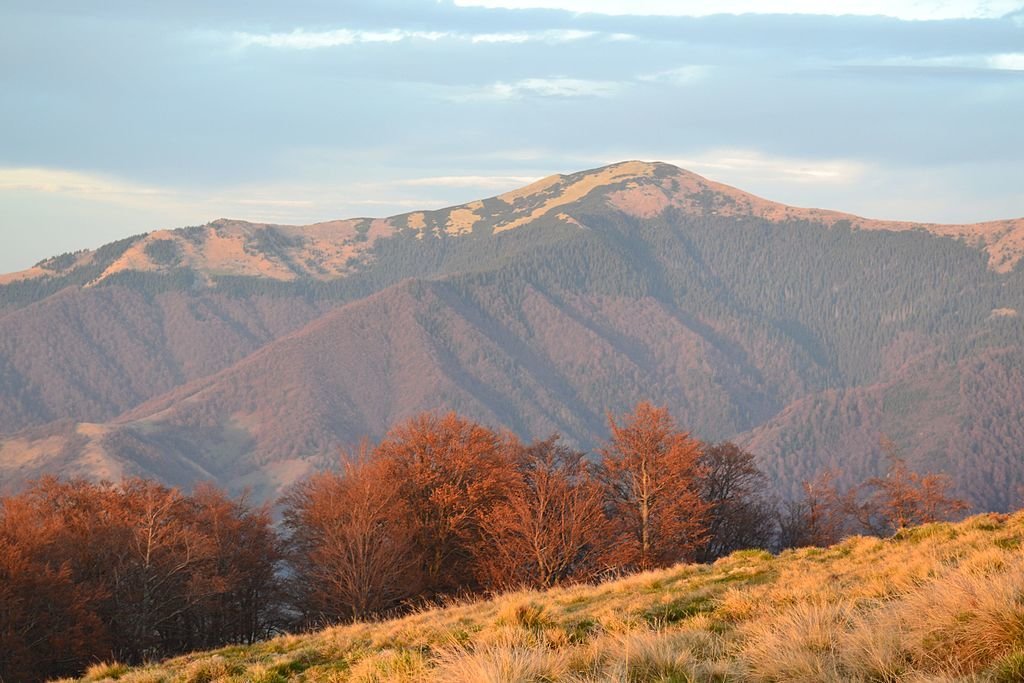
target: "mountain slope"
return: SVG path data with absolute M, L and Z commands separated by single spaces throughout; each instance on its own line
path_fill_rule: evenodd
M 151 295 L 129 287 L 115 286 L 85 289 L 67 289 L 25 308 L 11 312 L 0 321 L 0 369 L 4 390 L 0 406 L 0 433 L 60 419 L 101 422 L 191 379 L 203 377 L 235 363 L 272 340 L 318 317 L 325 307 L 314 302 L 266 297 L 237 298 L 210 291 L 195 292 L 167 291 Z
M 884 470 L 886 465 L 878 440 L 882 434 L 899 444 L 913 466 L 949 472 L 960 491 L 985 505 L 998 509 L 1011 509 L 1020 505 L 1024 494 L 1024 477 L 1021 473 L 1024 456 L 1024 349 L 1017 347 L 987 350 L 954 363 L 942 363 L 933 358 L 922 359 L 919 364 L 871 385 L 814 393 L 797 400 L 770 420 L 737 439 L 753 452 L 760 454 L 774 480 L 789 485 L 789 493 L 796 495 L 799 481 L 828 469 L 844 472 L 846 482 L 858 481 Z
M 763 551 L 741 551 L 710 565 L 683 565 L 598 584 L 505 594 L 489 600 L 421 611 L 404 618 L 339 626 L 304 635 L 287 635 L 262 643 L 193 654 L 133 669 L 115 664 L 94 666 L 82 680 L 253 681 L 609 681 L 741 680 L 748 681 L 867 681 L 967 680 L 997 683 L 1020 680 L 1024 667 L 1020 651 L 1022 608 L 1019 598 L 1024 562 L 1020 547 L 1024 518 L 1019 512 L 1013 516 L 983 515 L 955 524 L 941 523 L 906 529 L 890 539 L 852 537 L 830 548 L 803 548 L 773 556 Z
M 895 224 L 775 204 L 667 165 L 629 162 L 566 176 L 553 176 L 506 195 L 439 211 L 294 228 L 220 222 L 202 228 L 152 234 L 52 263 L 0 287 L 0 429 L 9 433 L 0 446 L 0 477 L 11 486 L 48 470 L 108 477 L 138 472 L 186 485 L 205 477 L 271 494 L 300 474 L 335 460 L 338 450 L 421 410 L 452 409 L 535 438 L 557 430 L 583 448 L 604 438 L 604 413 L 646 398 L 664 404 L 702 439 L 743 435 L 783 487 L 826 466 L 840 466 L 852 477 L 877 471 L 881 432 L 895 439 L 916 463 L 962 475 L 963 493 L 984 505 L 1009 506 L 1018 475 L 1007 476 L 997 487 L 985 473 L 1009 473 L 1020 459 L 1016 433 L 1018 356 L 1024 342 L 1024 270 L 1014 266 L 1021 252 L 1012 245 L 1022 220 L 965 226 Z M 167 240 L 188 242 L 178 248 L 146 246 Z
M 215 284 L 218 278 L 235 277 L 294 282 L 305 279 L 325 281 L 353 275 L 375 259 L 375 244 L 399 234 L 414 234 L 417 238 L 499 234 L 543 219 L 579 226 L 583 199 L 596 199 L 607 207 L 638 218 L 653 218 L 672 208 L 691 216 L 753 217 L 776 223 L 811 222 L 827 226 L 839 224 L 861 230 L 916 231 L 962 240 L 986 252 L 992 269 L 1008 273 L 1024 254 L 1024 218 L 966 225 L 948 225 L 868 219 L 835 211 L 797 208 L 764 199 L 667 164 L 630 161 L 568 175 L 552 175 L 523 188 L 494 197 L 436 211 L 419 211 L 383 219 L 361 218 L 299 226 L 252 223 L 221 218 L 207 225 L 138 235 L 100 249 L 52 257 L 25 271 L 0 276 L 0 285 L 18 285 L 21 291 L 7 291 L 4 303 L 8 308 L 14 298 L 31 298 L 33 286 L 43 292 L 64 278 L 75 284 L 97 284 L 127 273 L 172 273 L 188 270 L 199 283 Z
M 522 434 L 548 434 L 557 430 L 574 442 L 591 445 L 603 428 L 603 413 L 613 395 L 617 409 L 648 396 L 692 402 L 681 409 L 680 419 L 722 437 L 774 414 L 781 402 L 755 369 L 724 351 L 657 300 L 551 294 L 528 285 L 514 308 L 493 286 L 473 287 L 474 299 L 464 298 L 453 284 L 410 281 L 333 312 L 217 375 L 196 381 L 142 405 L 102 428 L 92 427 L 88 448 L 134 472 L 153 476 L 156 464 L 134 471 L 131 466 L 166 456 L 197 463 L 172 482 L 188 485 L 198 478 L 214 477 L 237 488 L 247 484 L 285 484 L 312 466 L 328 465 L 343 447 L 354 445 L 360 434 L 379 438 L 390 425 L 420 411 L 450 407 L 489 423 L 507 425 Z M 8 476 L 23 479 L 54 468 L 43 459 Z M 80 427 L 66 433 L 64 444 L 82 436 Z

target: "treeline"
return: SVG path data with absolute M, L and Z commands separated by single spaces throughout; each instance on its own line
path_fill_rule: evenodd
M 119 486 L 46 478 L 19 495 L 3 499 L 0 508 L 0 681 L 29 681 L 77 673 L 90 662 L 110 658 L 134 662 L 230 642 L 249 642 L 268 636 L 279 623 L 274 611 L 280 603 L 279 546 L 267 508 L 252 508 L 242 500 L 232 500 L 215 487 L 201 486 L 190 496 L 151 481 L 129 480 Z
M 138 234 L 105 245 L 97 249 L 89 262 L 81 266 L 66 270 L 74 264 L 74 254 L 65 254 L 35 264 L 54 272 L 50 276 L 16 280 L 0 285 L 0 310 L 14 310 L 45 298 L 67 287 L 76 287 L 85 285 L 101 275 L 111 264 L 144 235 Z
M 299 483 L 279 501 L 283 522 L 275 529 L 268 506 L 255 507 L 204 484 L 190 495 L 148 481 L 132 480 L 118 485 L 44 479 L 18 495 L 0 500 L 0 680 L 34 680 L 75 673 L 93 661 L 114 659 L 133 663 L 228 643 L 251 642 L 279 632 L 388 615 L 450 596 L 466 596 L 519 587 L 544 588 L 692 561 L 709 562 L 738 549 L 827 544 L 856 529 L 882 534 L 959 513 L 966 505 L 950 496 L 947 477 L 914 473 L 896 456 L 889 474 L 843 492 L 829 475 L 805 484 L 802 499 L 779 504 L 767 492 L 767 482 L 751 454 L 730 443 L 703 444 L 678 427 L 665 409 L 642 403 L 626 416 L 610 417 L 608 443 L 591 457 L 561 444 L 557 436 L 529 444 L 456 415 L 420 415 L 394 428 L 381 443 L 351 455 L 340 472 L 320 473 Z

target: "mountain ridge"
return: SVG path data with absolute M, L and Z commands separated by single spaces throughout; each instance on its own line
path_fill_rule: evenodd
M 869 230 L 922 230 L 939 236 L 962 239 L 987 253 L 991 269 L 1008 273 L 1024 254 L 1024 217 L 969 224 L 950 224 L 872 219 L 838 211 L 790 206 L 768 200 L 666 163 L 631 160 L 570 174 L 554 174 L 525 186 L 492 197 L 428 211 L 414 211 L 384 218 L 362 217 L 332 220 L 306 225 L 263 223 L 221 218 L 199 227 L 158 230 L 133 237 L 134 242 L 89 285 L 126 271 L 163 272 L 184 267 L 199 273 L 207 285 L 217 276 L 257 277 L 285 281 L 307 278 L 325 280 L 350 275 L 359 263 L 364 265 L 375 242 L 406 230 L 422 238 L 426 235 L 462 236 L 478 230 L 498 234 L 550 216 L 567 224 L 579 226 L 579 216 L 572 215 L 572 205 L 593 192 L 603 193 L 608 204 L 634 217 L 652 218 L 671 206 L 687 212 L 733 216 L 754 216 L 775 222 L 800 220 L 832 225 L 844 221 L 854 228 Z M 0 285 L 45 277 L 90 263 L 96 252 L 86 250 L 47 259 L 29 269 L 0 275 Z
M 275 226 L 222 221 L 173 233 L 193 249 L 174 266 L 160 231 L 60 259 L 46 277 L 0 285 L 0 476 L 9 486 L 55 470 L 98 478 L 142 474 L 187 487 L 204 477 L 270 497 L 302 474 L 337 461 L 340 450 L 421 410 L 454 410 L 532 438 L 560 431 L 568 442 L 587 449 L 601 443 L 604 413 L 646 398 L 665 405 L 701 439 L 736 438 L 751 445 L 783 492 L 825 467 L 843 464 L 848 476 L 870 476 L 879 468 L 879 432 L 893 431 L 916 464 L 963 475 L 964 495 L 1001 509 L 1011 505 L 1016 474 L 997 487 L 970 472 L 1008 473 L 1019 456 L 1016 431 L 996 424 L 1015 415 L 1024 287 L 1021 268 L 998 258 L 1015 221 L 973 237 L 925 230 L 924 224 L 879 222 L 830 211 L 785 207 L 666 164 L 627 163 L 547 178 L 504 195 L 431 212 L 318 224 L 303 241 Z M 966 387 L 953 401 L 934 400 L 936 388 L 952 377 Z M 319 243 L 325 272 L 306 271 L 297 253 L 312 258 Z M 351 247 L 360 257 L 331 271 Z M 968 388 L 981 382 L 993 385 L 986 395 Z M 238 256 L 233 270 L 216 269 Z

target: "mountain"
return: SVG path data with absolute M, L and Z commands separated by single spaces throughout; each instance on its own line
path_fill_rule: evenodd
M 841 468 L 849 480 L 882 470 L 880 435 L 893 439 L 913 464 L 948 471 L 977 504 L 1002 510 L 1016 503 L 1021 475 L 1024 277 L 1024 219 L 955 226 L 882 221 L 773 203 L 670 165 L 635 161 L 543 180 L 510 193 L 447 209 L 295 227 L 222 220 L 198 227 L 140 235 L 93 251 L 58 256 L 0 280 L 0 466 L 0 480 L 10 487 L 47 471 L 104 478 L 139 473 L 184 486 L 206 477 L 268 497 L 308 470 L 332 463 L 341 449 L 421 410 L 452 409 L 530 437 L 558 431 L 580 447 L 592 447 L 603 438 L 605 410 L 621 411 L 642 398 L 667 405 L 680 422 L 704 439 L 736 438 L 753 450 L 784 491 L 824 468 Z

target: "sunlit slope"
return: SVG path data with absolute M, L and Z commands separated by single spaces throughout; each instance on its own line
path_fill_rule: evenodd
M 814 222 L 827 226 L 840 224 L 858 229 L 899 231 L 916 230 L 964 241 L 986 252 L 991 269 L 1007 273 L 1024 254 L 1024 218 L 969 224 L 941 224 L 870 219 L 836 211 L 790 206 L 764 199 L 672 165 L 658 162 L 627 161 L 566 175 L 557 174 L 497 196 L 437 210 L 418 211 L 385 218 L 355 218 L 304 225 L 287 225 L 219 219 L 203 226 L 147 232 L 100 248 L 46 259 L 27 270 L 0 276 L 0 284 L 55 283 L 65 278 L 69 285 L 93 285 L 126 273 L 171 273 L 187 269 L 201 283 L 211 285 L 220 277 L 252 277 L 276 281 L 329 280 L 352 276 L 374 260 L 376 243 L 401 234 L 414 234 L 417 238 L 497 235 L 544 219 L 583 228 L 586 215 L 597 205 L 640 218 L 653 218 L 672 208 L 692 216 L 754 217 L 776 223 L 798 221 Z
M 857 536 L 828 549 L 801 549 L 774 556 L 758 551 L 742 551 L 709 566 L 680 566 L 597 585 L 503 595 L 488 601 L 424 611 L 392 621 L 336 627 L 308 635 L 286 636 L 261 644 L 187 656 L 131 671 L 117 666 L 95 666 L 83 680 L 156 681 L 691 681 L 1020 681 L 1024 673 L 1024 513 L 1011 516 L 981 515 L 956 524 L 940 523 L 904 530 L 889 541 Z

